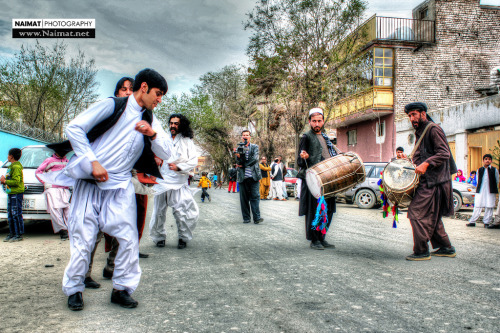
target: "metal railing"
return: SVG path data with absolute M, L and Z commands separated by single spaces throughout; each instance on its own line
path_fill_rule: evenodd
M 3 113 L 0 117 L 0 130 L 11 133 L 20 135 L 48 143 L 59 142 L 65 139 L 59 135 L 28 126 L 20 121 L 13 121 L 4 117 L 3 118 Z
M 421 20 L 400 18 L 373 16 L 364 23 L 362 28 L 366 29 L 368 39 L 372 41 L 376 40 L 389 41 L 414 42 L 419 43 L 435 43 L 435 21 L 427 20 Z

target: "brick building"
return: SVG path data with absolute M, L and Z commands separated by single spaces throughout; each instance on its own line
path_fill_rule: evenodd
M 366 161 L 388 161 L 394 154 L 395 146 L 402 146 L 409 150 L 414 144 L 413 132 L 404 112 L 404 105 L 414 101 L 425 101 L 431 111 L 438 111 L 455 105 L 485 98 L 476 90 L 489 84 L 491 70 L 500 64 L 500 7 L 483 5 L 480 0 L 426 0 L 413 10 L 412 19 L 389 18 L 373 16 L 360 27 L 367 31 L 359 57 L 364 57 L 368 65 L 363 75 L 368 85 L 342 100 L 333 108 L 332 125 L 337 128 L 337 140 L 340 149 L 344 151 L 355 151 Z M 448 133 L 445 127 L 450 141 L 454 141 L 454 133 Z M 443 119 L 433 119 L 439 123 Z

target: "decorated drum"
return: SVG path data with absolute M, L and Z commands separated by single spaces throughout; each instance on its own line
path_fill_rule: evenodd
M 365 170 L 364 165 L 360 157 L 355 153 L 351 152 L 343 153 L 322 161 L 309 168 L 306 173 L 306 179 L 307 185 L 312 195 L 317 198 L 323 196 L 327 198 L 346 191 L 365 180 Z
M 384 187 L 384 191 L 390 203 L 399 207 L 407 207 L 411 202 L 415 193 L 419 180 L 419 176 L 415 171 L 415 166 L 409 159 L 397 159 L 387 164 L 382 173 L 382 183 Z

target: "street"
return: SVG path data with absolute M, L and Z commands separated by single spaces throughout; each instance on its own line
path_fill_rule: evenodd
M 0 312 L 2 316 L 0 331 L 5 332 L 240 332 L 497 332 L 500 315 L 500 230 L 486 230 L 481 223 L 475 228 L 466 228 L 464 221 L 445 218 L 445 227 L 457 252 L 457 258 L 433 257 L 431 261 L 411 262 L 405 260 L 405 256 L 412 253 L 412 233 L 405 212 L 401 213 L 398 228 L 392 228 L 392 218 L 383 219 L 380 209 L 362 210 L 353 205 L 339 204 L 326 239 L 337 247 L 320 251 L 311 250 L 304 236 L 304 217 L 297 217 L 298 201 L 261 201 L 262 224 L 243 224 L 239 204 L 239 194 L 211 189 L 212 202 L 200 203 L 200 191 L 195 196 L 200 208 L 200 219 L 192 240 L 184 250 L 177 250 L 177 229 L 170 209 L 167 224 L 168 240 L 165 248 L 157 248 L 148 236 L 149 216 L 140 246 L 141 252 L 150 254 L 149 258 L 140 260 L 142 271 L 141 283 L 133 296 L 140 303 L 136 309 L 124 309 L 110 303 L 111 281 L 101 278 L 106 256 L 102 242 L 96 253 L 93 278 L 102 285 L 100 289 L 84 291 L 85 309 L 74 313 L 67 308 L 67 297 L 60 291 L 63 272 L 69 258 L 69 242 L 59 240 L 48 223 L 28 224 L 24 241 L 15 243 L 0 242 Z M 9 228 L 1 228 L 0 235 L 3 240 Z M 149 199 L 148 214 L 152 209 L 153 200 Z

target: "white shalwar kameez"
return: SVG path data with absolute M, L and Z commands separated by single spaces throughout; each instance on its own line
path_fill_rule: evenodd
M 471 223 L 475 223 L 479 217 L 483 207 L 485 210 L 483 220 L 483 224 L 487 225 L 491 222 L 493 215 L 493 211 L 495 207 L 496 198 L 496 194 L 490 192 L 488 169 L 485 169 L 482 179 L 482 182 L 480 192 L 475 194 L 474 205 L 473 213 L 469 222 Z M 497 185 L 499 181 L 499 176 L 497 168 L 495 169 L 496 183 Z
M 84 291 L 84 278 L 87 271 L 90 257 L 99 230 L 117 238 L 120 245 L 115 261 L 115 267 L 113 277 L 113 289 L 126 290 L 129 294 L 133 293 L 140 281 L 141 271 L 139 264 L 139 252 L 138 233 L 136 223 L 136 203 L 134 189 L 131 179 L 131 170 L 141 155 L 144 147 L 144 136 L 134 129 L 137 122 L 141 121 L 143 113 L 133 94 L 128 99 L 126 109 L 115 125 L 90 144 L 85 133 L 114 112 L 114 99 L 107 99 L 94 104 L 70 123 L 65 131 L 76 154 L 62 171 L 64 175 L 76 179 L 70 210 L 68 225 L 70 240 L 71 258 L 65 270 L 63 280 L 63 292 L 68 296 Z M 157 134 L 156 139 L 151 141 L 153 152 L 162 159 L 169 159 L 172 147 L 171 137 L 165 132 L 157 118 L 153 116 L 152 127 Z M 91 162 L 97 160 L 107 171 L 109 179 L 105 182 L 91 183 L 83 179 L 91 179 Z
M 163 179 L 157 179 L 158 184 L 152 188 L 158 193 L 154 198 L 154 207 L 149 225 L 151 238 L 155 243 L 166 239 L 166 232 L 165 227 L 167 207 L 171 207 L 175 218 L 178 230 L 178 237 L 187 243 L 193 238 L 192 233 L 196 226 L 199 215 L 199 210 L 188 184 L 189 173 L 195 168 L 198 162 L 198 157 L 197 150 L 192 139 L 184 137 L 178 133 L 173 140 L 173 151 L 170 159 L 163 161 L 161 172 Z M 174 171 L 169 169 L 168 163 L 175 163 L 181 171 Z
M 283 180 L 272 180 L 271 185 L 272 191 L 272 199 L 277 198 L 280 200 L 284 200 L 283 191 Z M 281 170 L 283 179 L 284 179 L 283 166 L 281 163 L 274 163 L 270 166 L 276 165 L 276 167 L 272 173 L 271 174 L 271 179 L 277 176 L 279 170 Z

